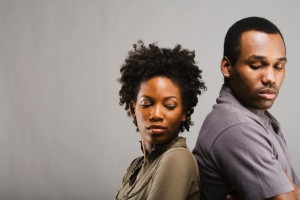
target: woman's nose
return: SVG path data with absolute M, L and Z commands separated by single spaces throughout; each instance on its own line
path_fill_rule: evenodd
M 163 117 L 162 108 L 160 106 L 156 105 L 156 107 L 155 105 L 151 111 L 150 116 L 150 121 L 159 121 L 163 119 Z

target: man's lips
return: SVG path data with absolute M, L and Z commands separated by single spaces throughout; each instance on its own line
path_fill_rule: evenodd
M 271 100 L 275 99 L 277 94 L 277 90 L 272 88 L 268 88 L 260 90 L 258 94 L 259 94 L 260 97 L 264 99 Z
M 147 126 L 148 131 L 149 130 L 154 134 L 161 134 L 165 132 L 166 131 L 166 127 L 161 125 L 149 125 L 151 126 Z

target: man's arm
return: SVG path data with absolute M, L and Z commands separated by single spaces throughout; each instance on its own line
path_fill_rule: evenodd
M 294 187 L 294 191 L 289 192 L 282 194 L 269 198 L 267 199 L 270 200 L 300 200 L 300 188 L 294 184 L 290 178 L 288 176 L 288 178 L 290 182 L 293 186 Z M 229 196 L 228 194 L 226 200 L 239 200 L 239 198 L 236 192 L 234 195 L 229 194 Z
M 295 192 L 296 191 L 291 191 L 293 192 L 290 192 L 279 195 L 266 199 L 269 200 L 300 200 L 299 198 L 299 194 L 298 192 L 298 197 Z M 226 196 L 226 200 L 241 200 L 239 196 L 237 195 L 239 194 L 229 194 Z
M 286 175 L 288 179 L 293 186 L 294 187 L 294 191 L 288 193 L 293 193 L 293 195 L 294 195 L 296 200 L 300 200 L 300 188 L 295 184 L 294 183 L 291 178 L 287 175 Z M 293 198 L 291 195 L 290 199 L 294 199 Z M 273 200 L 278 200 L 276 199 L 275 199 Z
M 294 189 L 294 191 L 293 191 L 295 195 L 297 200 L 300 200 L 300 188 L 293 183 L 292 182 Z
M 223 174 L 227 182 L 238 191 L 239 194 L 242 199 L 261 199 L 268 198 L 275 195 L 282 194 L 282 196 L 286 196 L 288 192 L 292 192 L 294 189 L 285 175 L 277 159 L 273 159 L 272 154 L 273 150 L 270 144 L 268 136 L 261 127 L 247 123 L 240 123 L 225 130 L 218 138 L 215 142 L 213 147 L 211 150 L 211 156 L 218 165 L 218 167 Z
M 296 197 L 295 192 L 296 191 L 292 191 L 287 193 L 281 194 L 267 199 L 270 200 L 300 200 L 300 199 Z
M 294 184 L 292 180 L 287 176 L 290 182 L 293 186 L 294 187 L 294 191 L 289 192 L 279 195 L 269 198 L 267 199 L 270 200 L 300 200 L 300 188 Z M 241 200 L 238 195 L 237 192 L 233 192 L 235 193 L 229 194 L 227 195 L 226 200 Z

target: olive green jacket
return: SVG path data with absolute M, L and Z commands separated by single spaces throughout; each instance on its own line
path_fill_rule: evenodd
M 196 160 L 190 150 L 186 146 L 185 138 L 181 137 L 177 137 L 169 143 L 161 147 L 156 147 L 145 159 L 144 156 L 137 158 L 132 162 L 123 178 L 123 180 L 115 199 L 120 200 L 128 199 L 133 200 L 200 200 L 200 188 L 199 169 Z

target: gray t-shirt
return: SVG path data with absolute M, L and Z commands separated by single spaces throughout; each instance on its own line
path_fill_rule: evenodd
M 200 169 L 201 177 L 201 199 L 210 200 L 224 200 L 226 195 L 233 189 L 237 191 L 242 199 L 257 200 L 267 198 L 294 190 L 288 180 L 286 174 L 291 177 L 295 184 L 300 186 L 300 183 L 292 167 L 290 157 L 279 124 L 273 116 L 267 112 L 265 114 L 260 111 L 244 107 L 232 94 L 229 88 L 223 86 L 216 104 L 213 108 L 212 112 L 207 116 L 200 131 L 196 145 L 193 151 L 197 159 Z

